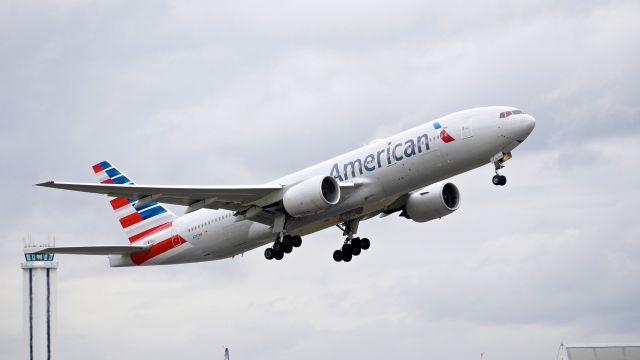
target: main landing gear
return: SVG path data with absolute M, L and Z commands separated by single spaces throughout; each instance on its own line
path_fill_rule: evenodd
M 270 260 L 274 259 L 278 260 L 282 260 L 285 254 L 291 253 L 293 249 L 301 246 L 302 242 L 301 237 L 296 235 L 292 236 L 288 235 L 283 236 L 278 238 L 274 243 L 272 247 L 265 249 L 264 255 L 266 259 Z
M 342 249 L 335 250 L 333 254 L 333 259 L 337 262 L 343 261 L 346 262 L 350 262 L 353 256 L 357 256 L 360 255 L 362 250 L 366 250 L 370 248 L 370 243 L 369 239 L 365 238 L 360 239 L 356 237 L 351 239 L 347 238 L 341 248 Z
M 353 220 L 343 223 L 344 227 L 337 225 L 343 231 L 343 235 L 347 236 L 341 248 L 333 252 L 333 259 L 337 262 L 343 261 L 346 262 L 350 262 L 353 256 L 357 256 L 360 255 L 362 250 L 366 250 L 370 248 L 370 239 L 353 237 L 353 235 L 357 230 L 358 220 Z

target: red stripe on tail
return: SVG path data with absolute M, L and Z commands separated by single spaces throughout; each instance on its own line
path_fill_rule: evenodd
M 129 204 L 129 200 L 126 198 L 115 198 L 109 201 L 114 211 L 115 210 L 119 209 Z
M 173 225 L 171 221 L 168 222 L 149 229 L 137 234 L 130 237 L 129 238 L 130 243 L 133 243 L 141 239 L 161 231 L 169 228 Z
M 136 224 L 144 220 L 141 215 L 137 212 L 128 215 L 124 217 L 119 220 L 123 228 L 125 229 L 132 225 Z

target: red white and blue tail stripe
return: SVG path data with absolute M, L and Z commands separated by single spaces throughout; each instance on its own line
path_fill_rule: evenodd
M 137 200 L 133 199 L 119 198 L 113 198 L 110 202 L 111 206 L 128 238 L 130 243 L 134 243 L 147 237 L 154 234 L 165 231 L 170 232 L 175 216 L 172 212 L 160 204 L 152 201 L 140 206 L 136 206 Z M 93 165 L 93 169 L 101 184 L 135 184 L 131 179 L 110 163 L 106 161 L 101 162 Z

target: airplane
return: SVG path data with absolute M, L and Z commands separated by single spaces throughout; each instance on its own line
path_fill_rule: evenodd
M 507 178 L 498 172 L 512 156 L 511 152 L 525 140 L 535 127 L 535 117 L 509 106 L 492 106 L 470 109 L 450 114 L 386 138 L 375 140 L 364 146 L 265 184 L 217 186 L 138 185 L 110 162 L 102 161 L 92 166 L 100 183 L 44 182 L 36 185 L 46 187 L 101 194 L 111 197 L 110 204 L 131 244 L 123 245 L 70 246 L 35 248 L 31 252 L 92 255 L 109 255 L 110 267 L 176 264 L 231 258 L 268 244 L 263 254 L 267 260 L 281 260 L 301 245 L 303 236 L 335 226 L 339 228 L 345 238 L 333 255 L 335 262 L 349 262 L 371 246 L 370 239 L 356 236 L 361 221 L 393 214 L 421 223 L 444 217 L 457 210 L 461 199 L 459 188 L 445 179 L 493 163 L 495 174 L 492 178 L 493 185 L 504 186 Z M 178 216 L 161 204 L 186 205 L 185 214 Z

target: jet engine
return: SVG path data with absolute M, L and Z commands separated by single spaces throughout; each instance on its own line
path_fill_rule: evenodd
M 411 193 L 405 204 L 404 212 L 407 217 L 417 222 L 425 222 L 448 215 L 458 209 L 460 198 L 460 194 L 458 189 L 453 183 L 437 183 Z
M 287 213 L 295 217 L 301 217 L 318 213 L 327 209 L 331 206 L 337 204 L 340 199 L 340 188 L 337 181 L 333 177 L 327 176 L 315 176 L 294 185 L 285 191 L 283 198 L 283 205 Z

